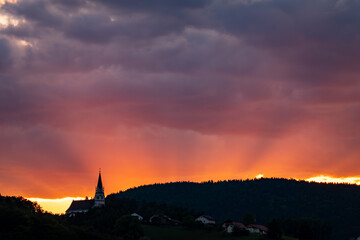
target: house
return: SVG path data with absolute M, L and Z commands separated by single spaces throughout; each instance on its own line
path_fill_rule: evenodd
M 246 226 L 240 222 L 227 222 L 222 225 L 223 228 L 225 228 L 225 230 L 227 233 L 231 233 L 233 232 L 235 227 L 238 227 L 236 228 L 247 230 Z
M 102 183 L 101 175 L 101 171 L 99 171 L 99 176 L 94 199 L 78 200 L 73 200 L 70 206 L 66 211 L 66 215 L 70 217 L 74 216 L 78 213 L 81 213 L 88 212 L 90 208 L 99 207 L 101 207 L 105 205 L 105 201 L 104 190 Z
M 251 224 L 247 226 L 247 230 L 251 233 L 262 234 L 266 234 L 268 232 L 268 228 L 267 227 L 262 225 Z
M 195 219 L 195 221 L 203 222 L 201 223 L 205 224 L 215 224 L 215 219 L 213 217 L 206 215 L 202 215 Z
M 143 221 L 143 217 L 140 215 L 136 213 L 132 213 L 131 216 L 136 217 L 139 221 Z
M 150 223 L 158 225 L 180 225 L 181 223 L 180 221 L 173 219 L 165 215 L 161 214 L 156 214 L 152 216 L 151 216 L 149 220 Z

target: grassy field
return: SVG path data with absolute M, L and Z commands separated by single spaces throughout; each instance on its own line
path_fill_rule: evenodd
M 165 226 L 154 226 L 145 225 L 143 226 L 146 237 L 147 236 L 152 240 L 260 240 L 262 236 L 256 235 L 252 235 L 244 237 L 235 237 L 228 235 L 223 232 L 216 231 L 214 230 L 210 231 L 204 230 L 190 230 L 183 227 Z M 295 240 L 297 239 L 285 237 L 284 236 L 283 240 Z

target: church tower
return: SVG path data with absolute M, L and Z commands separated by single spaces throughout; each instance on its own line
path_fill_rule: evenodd
M 101 176 L 101 170 L 99 170 L 99 174 L 98 181 L 95 194 L 94 203 L 93 207 L 100 207 L 105 205 L 105 201 L 104 190 L 102 183 Z

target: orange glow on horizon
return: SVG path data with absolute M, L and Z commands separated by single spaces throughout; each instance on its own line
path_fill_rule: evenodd
M 318 175 L 320 176 L 310 177 L 312 178 L 307 178 L 306 181 L 310 182 L 329 183 L 348 184 L 353 184 L 360 185 L 360 177 L 356 176 L 357 177 L 334 177 L 323 175 Z
M 78 197 L 67 197 L 63 198 L 55 199 L 33 198 L 25 198 L 27 199 L 34 202 L 37 202 L 44 211 L 50 212 L 54 214 L 61 214 L 65 213 L 65 212 L 70 205 L 73 200 L 83 200 L 86 198 Z

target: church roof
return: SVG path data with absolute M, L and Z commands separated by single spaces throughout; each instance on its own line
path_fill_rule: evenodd
M 99 175 L 97 187 L 99 190 L 99 188 L 102 189 L 103 188 L 102 183 L 101 176 L 101 172 L 99 172 Z
M 85 211 L 90 209 L 94 204 L 94 200 L 92 199 L 90 200 L 75 200 L 73 201 L 68 209 L 69 210 L 66 210 L 67 213 L 73 211 Z

